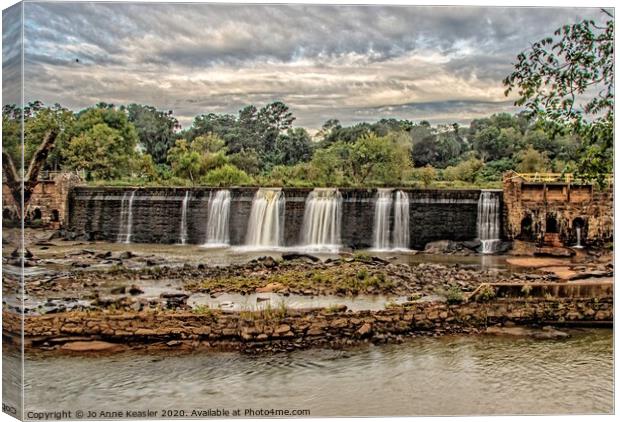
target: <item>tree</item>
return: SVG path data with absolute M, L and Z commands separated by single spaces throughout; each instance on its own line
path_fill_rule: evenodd
M 172 111 L 161 111 L 151 106 L 135 104 L 130 104 L 126 108 L 128 119 L 136 128 L 139 139 L 139 143 L 143 150 L 151 156 L 156 164 L 165 164 L 167 160 L 167 152 L 174 144 L 176 135 L 175 133 L 180 127 L 179 123 L 176 118 L 172 115 Z
M 240 186 L 252 184 L 252 178 L 247 175 L 246 173 L 232 165 L 227 164 L 223 166 L 212 170 L 208 172 L 201 178 L 201 182 L 210 186 Z
M 548 171 L 550 167 L 550 163 L 546 153 L 542 153 L 536 150 L 532 145 L 528 145 L 526 149 L 520 152 L 518 157 L 519 161 L 516 168 L 518 172 L 529 173 L 544 172 Z
M 304 162 L 309 161 L 312 157 L 312 143 L 310 136 L 306 130 L 302 128 L 297 128 L 293 129 L 290 129 L 285 133 L 278 136 L 275 148 L 277 157 L 276 164 L 290 165 L 294 165 L 300 162 Z
M 104 123 L 98 123 L 88 130 L 82 132 L 70 140 L 64 151 L 65 160 L 69 168 L 85 170 L 89 179 L 102 180 L 110 180 L 130 175 L 133 161 L 136 155 L 134 150 L 135 144 L 135 139 L 124 139 L 119 130 L 110 127 Z
M 78 118 L 72 128 L 74 134 L 62 150 L 62 154 L 65 165 L 71 169 L 85 169 L 89 178 L 108 180 L 128 176 L 132 173 L 132 163 L 137 155 L 136 148 L 138 137 L 135 127 L 128 120 L 126 113 L 122 110 L 117 109 L 112 105 L 101 103 L 95 107 L 84 110 L 78 113 Z
M 597 181 L 600 185 L 604 185 L 606 174 L 613 170 L 614 71 L 614 19 L 612 14 L 603 10 L 608 19 L 602 27 L 591 19 L 558 28 L 553 35 L 535 43 L 527 50 L 518 55 L 514 71 L 505 78 L 506 95 L 516 89 L 518 97 L 514 105 L 527 107 L 529 113 L 557 132 L 568 132 L 580 135 L 581 145 L 577 172 L 580 177 Z
M 18 214 L 21 219 L 22 213 L 22 197 L 24 208 L 26 207 L 38 182 L 39 173 L 43 166 L 51 150 L 53 149 L 58 133 L 56 128 L 51 128 L 44 137 L 39 147 L 32 157 L 29 164 L 28 170 L 23 178 L 21 177 L 22 171 L 18 172 L 14 164 L 12 157 L 5 151 L 2 152 L 2 164 L 5 181 L 18 208 Z M 23 183 L 23 192 L 22 189 L 22 181 Z

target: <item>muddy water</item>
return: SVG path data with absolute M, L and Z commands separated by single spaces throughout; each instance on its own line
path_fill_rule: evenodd
M 547 341 L 481 336 L 414 339 L 401 345 L 370 346 L 348 351 L 313 350 L 267 356 L 250 357 L 235 353 L 151 354 L 126 353 L 103 357 L 32 355 L 26 360 L 26 409 L 32 411 L 70 409 L 111 410 L 182 409 L 188 418 L 192 409 L 238 408 L 269 409 L 309 409 L 312 416 L 357 415 L 442 415 L 608 413 L 613 411 L 613 371 L 612 332 L 608 330 L 574 331 L 572 338 L 561 341 Z

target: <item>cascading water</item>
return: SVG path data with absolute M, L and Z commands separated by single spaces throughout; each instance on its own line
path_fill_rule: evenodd
M 582 244 L 581 243 L 581 232 L 582 228 L 579 226 L 578 226 L 575 228 L 576 232 L 576 245 L 573 247 L 579 249 L 583 248 Z
M 117 242 L 122 243 L 131 243 L 132 230 L 133 222 L 133 204 L 136 191 L 135 190 L 130 193 L 126 191 L 123 195 L 121 203 L 121 210 L 119 232 L 117 238 Z
M 374 225 L 374 248 L 380 250 L 390 248 L 390 217 L 392 206 L 392 189 L 378 189 L 375 202 Z
M 393 241 L 393 249 L 409 249 L 409 199 L 408 194 L 402 191 L 398 191 L 395 193 L 394 212 Z
M 283 241 L 284 216 L 285 196 L 281 189 L 271 189 L 261 188 L 256 193 L 253 200 L 246 239 L 246 246 L 255 248 L 272 247 L 277 247 L 282 245 Z
M 188 234 L 187 221 L 187 217 L 189 198 L 189 191 L 186 191 L 181 207 L 181 220 L 180 233 L 180 237 L 179 241 L 181 245 L 185 245 L 187 238 Z
M 204 246 L 213 247 L 217 247 L 228 246 L 229 242 L 229 221 L 231 197 L 230 191 L 225 190 L 218 191 L 210 198 L 207 225 L 206 242 Z
M 404 191 L 397 191 L 393 194 L 392 189 L 378 189 L 375 203 L 374 226 L 374 241 L 373 248 L 377 250 L 402 249 L 409 249 L 409 197 Z M 392 230 L 390 232 L 390 218 L 393 209 L 394 217 Z M 391 244 L 390 241 L 390 233 L 391 235 Z
M 302 231 L 303 246 L 312 249 L 325 250 L 336 250 L 340 247 L 341 239 L 342 199 L 340 192 L 336 189 L 330 188 L 316 188 L 310 193 L 306 199 Z
M 478 237 L 482 245 L 481 252 L 484 254 L 494 253 L 500 242 L 500 199 L 499 192 L 495 191 L 481 191 L 478 206 L 477 223 Z

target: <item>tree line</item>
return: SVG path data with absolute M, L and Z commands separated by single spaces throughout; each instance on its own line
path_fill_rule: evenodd
M 472 121 L 468 127 L 455 124 L 433 126 L 426 121 L 390 119 L 344 126 L 336 119 L 329 119 L 313 137 L 303 128 L 293 126 L 295 118 L 288 106 L 281 102 L 274 102 L 260 108 L 250 104 L 235 115 L 210 113 L 196 116 L 189 128 L 182 130 L 173 113 L 147 105 L 135 104 L 119 106 L 103 102 L 75 113 L 57 104 L 49 107 L 36 100 L 25 107 L 5 106 L 3 110 L 3 147 L 17 164 L 21 162 L 21 118 L 23 113 L 25 162 L 29 161 L 47 131 L 53 128 L 58 132 L 55 146 L 44 164 L 44 170 L 84 170 L 89 181 L 142 184 L 227 186 L 238 185 L 333 186 L 429 185 L 442 181 L 451 184 L 486 184 L 499 181 L 503 172 L 512 169 L 522 172 L 572 172 L 578 160 L 580 138 L 575 134 L 558 134 L 524 114 L 501 113 Z

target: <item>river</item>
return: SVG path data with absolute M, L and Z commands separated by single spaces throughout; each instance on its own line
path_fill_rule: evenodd
M 559 341 L 485 336 L 448 336 L 440 338 L 416 338 L 401 344 L 361 347 L 345 351 L 317 349 L 274 355 L 248 356 L 237 353 L 126 353 L 95 357 L 32 353 L 27 356 L 25 390 L 27 411 L 38 411 L 66 409 L 99 411 L 104 410 L 142 410 L 183 409 L 187 418 L 192 409 L 243 409 L 270 409 L 309 409 L 311 416 L 532 414 L 613 413 L 613 334 L 611 330 L 571 330 L 571 338 Z

